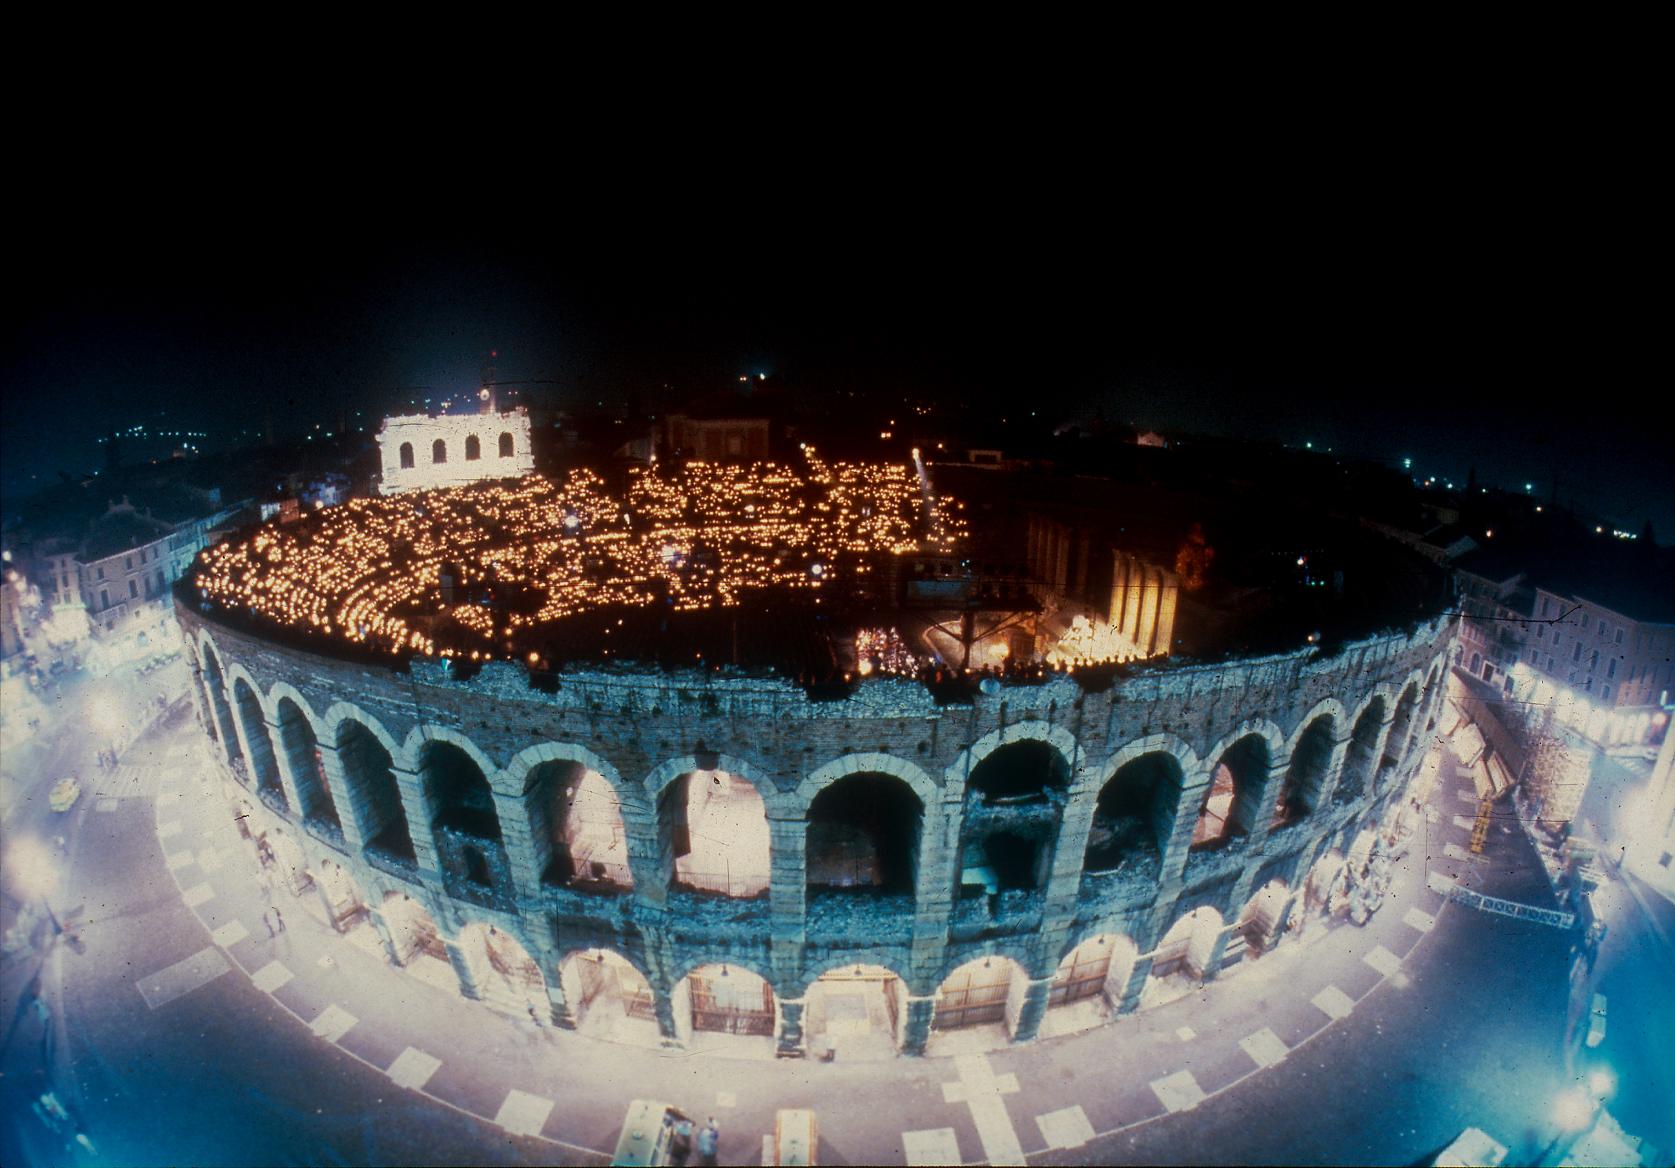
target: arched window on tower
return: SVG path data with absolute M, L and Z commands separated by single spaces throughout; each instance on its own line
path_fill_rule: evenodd
M 465 458 L 468 460 L 477 460 L 481 458 L 480 439 L 475 435 L 471 435 L 466 438 L 465 445 Z
M 499 436 L 498 445 L 499 457 L 504 458 L 513 457 L 515 452 L 514 436 L 509 432 L 504 432 Z
M 433 442 L 433 464 L 439 464 L 446 463 L 447 459 L 447 450 L 445 440 L 439 438 Z
M 414 448 L 411 443 L 403 442 L 399 448 L 399 460 L 401 469 L 412 469 L 415 464 Z

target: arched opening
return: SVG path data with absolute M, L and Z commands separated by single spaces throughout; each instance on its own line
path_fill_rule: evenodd
M 327 921 L 334 929 L 363 943 L 369 937 L 373 948 L 378 944 L 376 934 L 369 923 L 370 911 L 358 883 L 344 867 L 330 859 L 324 859 L 313 867 L 319 898 L 326 911 Z
M 498 441 L 498 453 L 500 458 L 509 458 L 514 456 L 515 446 L 513 435 L 509 432 L 501 432 Z
M 695 1050 L 754 1047 L 764 1054 L 770 1051 L 777 1026 L 777 1004 L 770 984 L 761 976 L 732 964 L 707 964 L 691 971 L 675 988 L 672 1003 L 678 1038 Z
M 1171 836 L 1184 778 L 1178 759 L 1165 751 L 1154 751 L 1131 760 L 1118 769 L 1102 787 L 1097 798 L 1084 860 L 1084 887 L 1089 877 L 1130 869 L 1138 875 L 1158 868 Z
M 1439 694 L 1437 684 L 1441 666 L 1433 665 L 1426 682 L 1421 700 L 1421 707 L 1425 714 L 1425 732 L 1429 733 L 1435 729 L 1437 722 L 1437 714 Z
M 415 465 L 414 448 L 410 442 L 402 442 L 399 448 L 399 461 L 401 469 L 412 469 Z
M 870 891 L 912 894 L 915 887 L 923 806 L 917 795 L 899 777 L 872 772 L 847 775 L 820 791 L 810 804 L 807 817 L 807 882 L 811 891 Z
M 659 800 L 659 836 L 672 888 L 746 899 L 766 894 L 770 879 L 770 841 L 764 800 L 749 781 L 718 769 L 692 771 L 666 786 Z
M 542 973 L 519 940 L 510 933 L 493 926 L 473 923 L 462 927 L 455 940 L 483 1003 L 523 1019 L 533 1015 L 544 1024 L 551 1010 Z
M 226 695 L 224 676 L 214 650 L 207 650 L 204 655 L 203 680 L 211 719 L 225 750 L 227 760 L 239 781 L 248 785 L 249 779 L 243 759 L 243 754 L 234 726 L 232 714 Z
M 616 793 L 602 775 L 572 760 L 554 760 L 537 765 L 528 773 L 525 790 L 535 862 L 544 884 L 612 893 L 632 888 L 625 831 Z
M 975 959 L 955 969 L 938 987 L 932 1021 L 933 1039 L 927 1053 L 939 1054 L 934 1032 L 986 1028 L 989 1033 L 974 1035 L 972 1041 L 981 1046 L 985 1037 L 995 1046 L 1010 1041 L 1028 984 L 1027 974 L 1016 961 L 1004 956 L 993 955 Z
M 422 747 L 419 760 L 421 785 L 444 879 L 453 893 L 476 899 L 493 890 L 510 888 L 510 877 L 492 790 L 483 772 L 462 748 L 450 742 L 431 740 Z
M 1410 682 L 1403 690 L 1397 702 L 1389 733 L 1385 741 L 1385 751 L 1379 767 L 1380 788 L 1385 773 L 1394 769 L 1401 759 L 1405 757 L 1410 744 L 1409 738 L 1415 728 L 1415 717 L 1418 699 L 1418 688 L 1416 683 Z
M 433 917 L 423 905 L 404 893 L 389 892 L 377 910 L 389 935 L 394 960 L 419 979 L 453 993 L 458 993 L 459 983 L 448 957 L 447 949 Z
M 1266 740 L 1259 735 L 1251 734 L 1239 739 L 1223 753 L 1214 770 L 1211 781 L 1201 802 L 1194 828 L 1192 847 L 1201 850 L 1215 849 L 1249 834 L 1255 825 L 1258 805 L 1269 772 L 1270 754 Z
M 608 949 L 594 949 L 572 953 L 563 959 L 559 967 L 560 984 L 578 1030 L 597 1038 L 655 1048 L 661 1045 L 652 990 L 646 978 L 620 954 Z
M 269 806 L 283 814 L 289 814 L 289 809 L 261 705 L 252 688 L 242 677 L 234 681 L 234 708 L 240 724 L 258 794 Z
M 1250 897 L 1239 917 L 1239 931 L 1247 947 L 1246 952 L 1248 956 L 1257 956 L 1267 951 L 1279 938 L 1285 927 L 1285 907 L 1291 891 L 1284 880 L 1276 878 L 1267 882 Z
M 1375 769 L 1378 739 L 1385 708 L 1383 697 L 1374 697 L 1356 721 L 1345 756 L 1333 801 L 1339 804 L 1350 803 L 1366 794 L 1370 788 Z
M 812 1050 L 830 1049 L 842 1061 L 892 1058 L 899 1049 L 906 1017 L 907 988 L 905 982 L 891 970 L 883 966 L 858 963 L 828 971 L 807 988 L 803 1022 Z
M 297 840 L 284 830 L 274 827 L 260 833 L 255 837 L 258 860 L 266 876 L 276 884 L 294 895 L 300 896 L 314 886 L 314 879 L 307 860 Z
M 1330 917 L 1339 911 L 1347 911 L 1350 888 L 1348 866 L 1343 851 L 1335 847 L 1322 854 L 1310 868 L 1302 884 L 1300 911 L 1297 915 L 1297 927 L 1303 931 L 1320 919 Z
M 288 697 L 279 699 L 276 715 L 280 743 L 296 788 L 302 816 L 306 823 L 324 825 L 339 833 L 341 826 L 326 776 L 315 733 L 307 718 L 297 704 Z
M 1201 984 L 1214 955 L 1216 944 L 1224 927 L 1223 919 L 1217 910 L 1209 906 L 1202 906 L 1180 917 L 1158 943 L 1141 1003 L 1144 1008 L 1173 1000 L 1193 991 Z
M 442 464 L 447 462 L 447 450 L 445 440 L 439 438 L 434 441 L 432 447 L 432 458 L 433 464 Z
M 1301 821 L 1315 810 L 1328 779 L 1331 759 L 1335 743 L 1335 719 L 1330 715 L 1322 715 L 1313 720 L 1298 739 L 1273 809 L 1273 826 L 1277 828 Z
M 1087 1029 L 1107 1021 L 1113 1008 L 1120 1003 L 1128 985 L 1139 950 L 1132 940 L 1119 934 L 1101 933 L 1085 940 L 1064 956 L 1055 972 L 1048 994 L 1048 1012 L 1042 1023 L 1041 1036 L 1045 1037 Z
M 337 746 L 351 805 L 369 858 L 380 854 L 410 864 L 415 861 L 415 852 L 390 753 L 368 728 L 355 720 L 345 720 L 338 727 Z
M 468 435 L 465 441 L 465 458 L 469 461 L 479 460 L 481 456 L 481 446 L 479 438 L 475 435 Z
M 1023 740 L 1003 745 L 989 754 L 970 771 L 964 801 L 961 839 L 962 897 L 976 897 L 988 893 L 991 913 L 999 909 L 1007 892 L 1026 894 L 1043 890 L 1050 874 L 1069 781 L 1069 765 L 1056 749 L 1040 740 Z

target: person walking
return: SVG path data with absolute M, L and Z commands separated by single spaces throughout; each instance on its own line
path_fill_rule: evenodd
M 706 1124 L 697 1137 L 697 1147 L 700 1158 L 700 1164 L 714 1167 L 717 1163 L 717 1153 L 719 1137 L 719 1130 L 714 1117 L 707 1118 Z
M 279 906 L 275 905 L 272 910 L 274 921 L 277 927 L 277 932 L 281 933 L 287 931 Z
M 262 920 L 271 938 L 277 935 L 272 919 L 273 913 L 277 910 L 270 908 L 265 910 L 262 916 Z

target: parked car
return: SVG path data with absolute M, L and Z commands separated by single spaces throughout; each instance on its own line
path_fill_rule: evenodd
M 611 1163 L 615 1166 L 633 1166 L 667 1165 L 672 1163 L 671 1150 L 677 1124 L 683 1121 L 690 1122 L 683 1112 L 669 1104 L 654 1100 L 636 1099 L 630 1103 Z
M 49 807 L 56 812 L 67 812 L 77 801 L 81 793 L 81 787 L 78 780 L 74 776 L 62 778 L 52 789 L 49 796 Z
M 783 1166 L 800 1166 L 817 1164 L 818 1127 L 814 1111 L 806 1109 L 784 1109 L 776 1113 L 772 1164 Z

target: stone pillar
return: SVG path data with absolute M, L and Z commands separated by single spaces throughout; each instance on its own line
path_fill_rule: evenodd
M 1210 759 L 1198 773 L 1183 775 L 1183 787 L 1178 800 L 1167 845 L 1162 848 L 1161 884 L 1178 884 L 1184 873 L 1198 816 L 1199 804 L 1203 799 L 1216 763 Z
M 770 886 L 769 891 L 772 939 L 800 942 L 806 934 L 806 849 L 807 823 L 802 817 L 777 818 L 770 815 L 768 821 L 770 837 Z
M 805 1053 L 805 1038 L 803 1021 L 806 999 L 780 999 L 779 1004 L 779 1026 L 776 1038 L 775 1056 L 782 1058 L 802 1058 Z
M 916 950 L 945 947 L 959 875 L 959 835 L 962 819 L 963 786 L 955 798 L 945 791 L 943 803 L 926 806 L 919 851 L 915 901 L 914 944 Z
M 906 1002 L 906 1014 L 901 1049 L 903 1054 L 911 1056 L 922 1056 L 925 1052 L 931 1031 L 936 999 L 934 995 L 922 997 L 909 995 Z
M 418 773 L 407 770 L 399 763 L 393 763 L 391 769 L 396 780 L 421 880 L 432 884 L 441 885 L 442 877 L 436 844 L 422 790 L 422 778 Z
M 1290 762 L 1283 758 L 1271 762 L 1266 772 L 1261 778 L 1257 789 L 1252 795 L 1248 823 L 1244 824 L 1249 840 L 1248 846 L 1253 853 L 1259 850 L 1265 843 L 1272 829 L 1274 817 L 1274 806 L 1283 787 Z
M 354 805 L 341 755 L 335 746 L 328 746 L 322 742 L 317 744 L 326 778 L 326 784 L 338 814 L 340 824 L 346 847 L 352 854 L 359 854 L 364 847 L 365 840 L 362 832 L 360 809 Z
M 526 809 L 526 799 L 507 796 L 494 790 L 493 797 L 509 868 L 518 899 L 521 903 L 532 904 L 540 899 L 540 873 L 538 869 L 537 853 Z
M 1012 1042 L 1026 1042 L 1036 1037 L 1047 1008 L 1049 995 L 1054 979 L 1049 977 L 1028 980 L 1024 984 L 1024 993 L 1012 1035 Z
M 1062 920 L 1067 922 L 1076 909 L 1085 861 L 1085 855 L 1098 795 L 1098 773 L 1096 768 L 1081 768 L 1082 773 L 1072 783 L 1057 835 L 1054 858 L 1045 892 L 1043 930 Z
M 303 821 L 305 809 L 288 753 L 285 749 L 278 725 L 264 712 L 263 725 L 270 751 L 280 778 L 280 784 L 293 815 L 299 824 Z
M 383 943 L 389 960 L 395 966 L 402 967 L 407 964 L 406 956 L 398 944 L 381 908 L 377 906 L 368 906 L 369 910 L 368 914 L 369 920 Z
M 1148 953 L 1136 959 L 1116 1004 L 1116 1012 L 1120 1015 L 1133 1013 L 1138 1009 L 1145 986 L 1149 978 L 1154 958 Z
M 1200 980 L 1206 982 L 1212 981 L 1220 972 L 1229 942 L 1233 937 L 1239 934 L 1238 924 L 1236 921 L 1232 926 L 1223 928 L 1218 934 L 1205 961 Z
M 576 1018 L 569 1006 L 561 984 L 556 978 L 556 973 L 553 978 L 545 979 L 551 1024 L 560 1029 L 574 1030 L 577 1026 Z
M 480 1000 L 482 995 L 479 979 L 464 948 L 454 939 L 443 938 L 450 963 L 459 981 L 461 995 L 469 999 Z
M 1328 767 L 1327 776 L 1316 804 L 1317 808 L 1328 805 L 1337 798 L 1338 790 L 1343 781 L 1353 739 L 1353 723 L 1346 737 L 1335 740 Z

